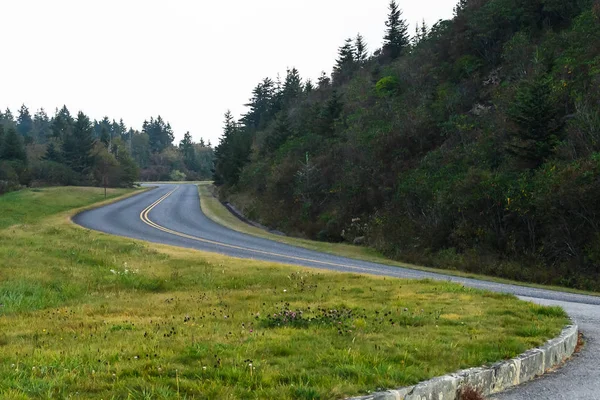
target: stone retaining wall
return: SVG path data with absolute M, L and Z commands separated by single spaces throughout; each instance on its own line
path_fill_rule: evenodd
M 562 363 L 573 354 L 578 342 L 578 328 L 576 324 L 565 328 L 560 336 L 547 342 L 544 346 L 529 351 L 517 357 L 507 361 L 503 361 L 486 368 L 472 368 L 429 380 L 410 387 L 376 393 L 366 396 L 353 398 L 347 400 L 458 400 L 458 394 L 460 389 L 465 386 L 470 386 L 476 389 L 485 396 L 503 391 L 507 389 L 529 381 Z

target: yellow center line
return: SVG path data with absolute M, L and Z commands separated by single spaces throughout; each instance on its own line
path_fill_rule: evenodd
M 149 218 L 149 214 L 152 210 L 175 192 L 179 188 L 176 188 L 160 198 L 145 209 L 140 214 L 140 219 L 146 224 L 156 229 L 176 236 L 204 243 L 211 244 L 231 249 L 240 250 L 265 255 L 273 256 L 298 261 L 302 261 L 325 265 L 351 269 L 363 272 L 379 273 L 382 271 L 375 269 L 360 267 L 344 264 L 322 261 L 306 258 L 286 255 L 278 253 L 259 250 L 229 244 L 212 240 L 202 238 L 190 235 L 167 228 L 156 223 Z

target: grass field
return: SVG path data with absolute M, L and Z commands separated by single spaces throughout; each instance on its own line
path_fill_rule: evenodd
M 346 243 L 331 243 L 278 235 L 248 224 L 244 222 L 229 212 L 212 193 L 210 189 L 212 182 L 203 182 L 198 184 L 202 210 L 207 217 L 218 223 L 236 231 L 308 249 L 337 255 L 366 261 L 424 271 L 494 282 L 580 294 L 600 297 L 600 293 L 563 287 L 526 283 L 495 277 L 464 272 L 455 270 L 431 268 L 392 260 L 386 257 L 376 250 L 368 247 L 351 245 Z
M 407 385 L 448 372 L 512 357 L 558 334 L 568 321 L 562 309 L 543 307 L 519 301 L 512 296 L 487 293 L 443 282 L 399 280 L 328 272 L 232 258 L 190 250 L 155 245 L 84 230 L 69 222 L 67 208 L 84 207 L 103 198 L 99 189 L 55 188 L 21 192 L 0 198 L 0 388 L 1 399 L 215 399 L 329 399 Z

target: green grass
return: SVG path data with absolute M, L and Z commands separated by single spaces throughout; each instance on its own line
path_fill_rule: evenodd
M 198 185 L 201 198 L 201 207 L 205 215 L 213 221 L 236 231 L 312 250 L 365 261 L 430 272 L 500 283 L 551 290 L 594 296 L 600 296 L 600 293 L 562 287 L 527 283 L 483 275 L 447 269 L 440 269 L 405 263 L 389 259 L 373 248 L 352 245 L 344 243 L 334 243 L 322 242 L 299 238 L 277 235 L 243 222 L 226 209 L 209 189 L 212 183 L 205 182 Z
M 47 188 L 31 189 L 13 192 L 0 196 L 0 229 L 8 227 L 12 225 L 33 223 L 44 217 L 52 215 L 75 208 L 84 206 L 104 199 L 104 190 L 99 188 L 65 187 Z M 126 189 L 107 189 L 107 198 L 113 198 L 131 191 Z
M 509 295 L 487 293 L 444 282 L 399 280 L 351 274 L 342 274 L 234 258 L 115 237 L 85 230 L 68 222 L 74 211 L 57 212 L 63 203 L 87 206 L 98 199 L 86 189 L 73 188 L 46 190 L 14 197 L 23 211 L 43 203 L 47 213 L 14 217 L 10 227 L 0 231 L 0 399 L 88 398 L 93 399 L 191 399 L 217 398 L 330 399 L 407 385 L 462 368 L 477 366 L 512 357 L 557 335 L 568 321 L 561 308 L 547 308 L 523 302 Z

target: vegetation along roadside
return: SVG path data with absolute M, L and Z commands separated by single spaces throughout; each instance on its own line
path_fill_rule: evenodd
M 382 47 L 369 50 L 362 35 L 347 39 L 339 49 L 333 71 L 314 82 L 301 76 L 301 71 L 291 67 L 281 82 L 267 78 L 257 84 L 249 97 L 247 112 L 239 120 L 226 113 L 222 140 L 215 150 L 215 180 L 222 200 L 229 201 L 252 220 L 292 235 L 328 242 L 362 242 L 389 257 L 406 262 L 540 284 L 600 291 L 600 62 L 600 0 L 460 0 L 451 18 L 409 33 L 398 3 L 391 0 Z
M 232 258 L 173 247 L 153 245 L 85 230 L 69 222 L 68 215 L 103 198 L 102 189 L 78 188 L 48 188 L 7 194 L 1 206 L 28 209 L 40 206 L 45 210 L 37 216 L 17 217 L 2 222 L 0 233 L 0 358 L 0 396 L 5 399 L 62 398 L 172 398 L 339 398 L 384 388 L 403 386 L 462 368 L 484 364 L 511 357 L 558 334 L 568 321 L 562 309 L 543 307 L 520 301 L 509 295 L 487 293 L 444 282 L 400 280 L 321 271 Z M 109 191 L 111 197 L 128 192 Z M 71 203 L 69 211 L 62 205 Z

